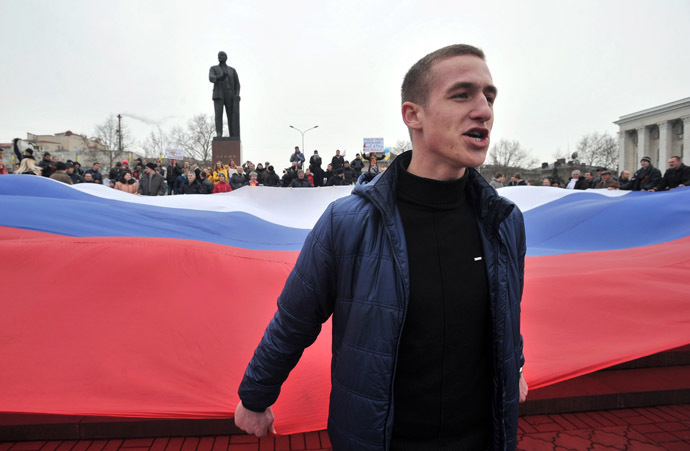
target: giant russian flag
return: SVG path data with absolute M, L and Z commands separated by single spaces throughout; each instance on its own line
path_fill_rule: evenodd
M 276 307 L 277 298 L 309 230 L 329 203 L 350 193 L 350 187 L 307 189 L 245 188 L 226 194 L 151 198 L 134 196 L 91 184 L 68 186 L 52 180 L 33 176 L 0 176 L 0 272 L 2 279 L 0 325 L 0 411 L 146 417 L 229 417 L 238 401 L 237 388 L 249 359 Z M 525 377 L 533 389 L 690 342 L 690 187 L 659 193 L 590 190 L 582 192 L 545 187 L 501 188 L 500 193 L 517 203 L 525 214 L 528 245 L 522 324 L 526 356 Z M 292 433 L 325 428 L 330 381 L 330 327 L 328 323 L 317 342 L 309 348 L 287 381 L 275 408 L 278 433 Z

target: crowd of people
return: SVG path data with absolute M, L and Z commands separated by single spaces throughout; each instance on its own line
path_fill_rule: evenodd
M 372 153 L 366 160 L 358 153 L 352 161 L 345 160 L 338 149 L 324 170 L 322 158 L 316 149 L 307 164 L 306 158 L 297 145 L 289 159 L 290 164 L 279 176 L 270 162 L 254 164 L 250 160 L 239 166 L 233 159 L 226 164 L 218 160 L 213 167 L 202 168 L 187 161 L 179 162 L 173 159 L 165 166 L 159 161 L 149 163 L 138 157 L 132 167 L 127 160 L 118 161 L 105 177 L 101 172 L 99 163 L 94 163 L 90 169 L 83 170 L 79 162 L 69 160 L 65 162 L 59 161 L 48 152 L 44 152 L 42 159 L 36 163 L 33 149 L 27 148 L 22 155 L 15 139 L 13 143 L 13 150 L 19 162 L 15 166 L 13 173 L 39 175 L 52 178 L 68 184 L 87 183 L 103 184 L 117 190 L 133 194 L 147 195 L 211 194 L 228 192 L 247 186 L 289 187 L 294 188 L 345 185 L 352 185 L 362 177 L 371 180 L 379 171 L 376 155 Z M 610 170 L 606 168 L 585 172 L 575 169 L 564 187 L 557 178 L 544 178 L 541 185 L 575 190 L 598 189 L 644 191 L 662 191 L 690 185 L 690 168 L 684 164 L 679 156 L 671 156 L 668 161 L 668 168 L 662 176 L 661 171 L 653 166 L 650 157 L 646 156 L 641 159 L 640 168 L 631 176 L 629 171 L 624 170 L 617 176 Z M 489 183 L 494 187 L 530 185 L 519 173 L 514 173 L 508 182 L 503 173 L 497 171 Z M 5 167 L 0 165 L 0 174 L 11 173 Z
M 366 162 L 359 153 L 352 161 L 345 160 L 338 149 L 324 170 L 322 158 L 316 149 L 307 164 L 304 155 L 297 146 L 289 158 L 290 164 L 279 176 L 269 162 L 255 164 L 249 160 L 239 166 L 233 159 L 226 163 L 218 160 L 213 167 L 203 168 L 188 161 L 180 162 L 172 158 L 166 166 L 160 161 L 145 161 L 139 157 L 131 166 L 128 160 L 118 161 L 107 174 L 101 172 L 100 164 L 96 162 L 87 170 L 82 169 L 80 163 L 69 160 L 63 163 L 45 151 L 41 160 L 37 164 L 32 147 L 21 152 L 16 138 L 13 143 L 13 149 L 18 161 L 13 172 L 17 174 L 28 174 L 49 177 L 67 184 L 90 183 L 101 184 L 126 193 L 151 196 L 189 194 L 211 194 L 228 192 L 247 186 L 289 187 L 294 188 L 347 185 L 351 185 L 361 178 L 372 179 L 379 171 L 376 154 L 372 154 Z M 3 173 L 9 173 L 2 166 Z
M 640 168 L 631 176 L 629 171 L 624 170 L 617 176 L 610 170 L 606 168 L 600 168 L 596 171 L 582 173 L 579 169 L 573 170 L 567 185 L 561 186 L 560 180 L 553 178 L 544 178 L 541 185 L 576 190 L 597 189 L 644 191 L 652 192 L 669 190 L 685 186 L 690 186 L 690 167 L 683 164 L 680 156 L 671 156 L 668 161 L 668 168 L 662 177 L 660 170 L 652 165 L 650 157 L 646 156 L 641 159 Z M 508 186 L 529 185 L 518 173 L 514 174 L 506 185 L 506 176 L 500 172 L 496 172 L 490 183 L 492 187 L 497 188 Z

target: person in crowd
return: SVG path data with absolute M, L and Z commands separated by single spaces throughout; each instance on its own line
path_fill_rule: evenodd
M 369 162 L 369 167 L 368 171 L 371 172 L 378 174 L 379 170 L 378 165 L 378 160 L 375 153 L 372 152 L 370 155 Z M 372 168 L 376 168 L 375 170 Z
M 344 167 L 344 159 L 342 155 L 341 157 L 340 150 L 336 150 L 335 156 L 332 159 L 331 164 L 333 168 L 333 170 Z
M 212 176 L 210 167 L 202 171 L 201 170 L 199 179 L 204 191 L 203 194 L 213 194 L 214 184 L 210 177 Z
M 364 167 L 364 162 L 360 154 L 358 153 L 357 152 L 355 159 L 351 161 L 351 166 L 354 172 L 354 181 L 358 180 L 361 175 L 362 171 Z
M 329 178 L 326 184 L 326 186 L 340 186 L 345 184 L 344 177 L 344 168 L 340 167 L 342 168 L 339 168 L 334 171 L 334 175 Z
M 323 181 L 322 186 L 326 186 L 324 185 L 334 176 L 334 172 L 332 164 L 328 164 L 323 176 Z
M 258 180 L 258 175 L 256 171 L 251 171 L 249 174 L 249 179 L 247 182 L 248 186 L 259 186 L 261 185 L 259 181 Z
M 138 192 L 140 195 L 153 196 L 161 196 L 165 194 L 165 189 L 164 180 L 162 176 L 156 172 L 156 167 L 154 163 L 148 162 L 144 170 L 144 174 L 140 177 Z
M 322 159 L 318 153 L 318 150 L 314 150 L 314 154 L 310 158 L 309 171 L 313 174 L 314 178 L 314 186 L 322 186 L 323 182 L 323 170 L 321 166 L 322 164 Z
M 236 166 L 236 172 L 230 176 L 230 184 L 233 190 L 239 189 L 247 184 L 247 180 L 244 175 L 242 166 Z
M 295 146 L 293 154 L 291 154 L 290 159 L 289 158 L 290 163 L 297 163 L 297 166 L 302 167 L 305 160 L 305 158 L 304 154 L 300 151 L 299 146 Z
M 307 187 L 311 187 L 313 186 L 305 176 L 305 172 L 303 170 L 299 170 L 297 178 L 293 179 L 290 184 L 289 186 L 290 188 Z
M 267 173 L 264 182 L 264 186 L 277 187 L 281 187 L 281 182 L 280 177 L 276 174 L 273 166 L 269 164 L 267 167 Z
M 117 180 L 119 181 L 122 177 L 122 170 L 123 166 L 121 161 L 117 161 L 119 162 L 116 162 L 115 166 L 111 168 L 110 172 L 109 170 L 108 178 L 112 180 Z
M 254 163 L 248 160 L 243 167 L 244 173 L 247 180 L 248 182 L 249 178 L 249 174 L 253 171 L 255 171 L 255 167 Z
M 496 189 L 504 187 L 505 180 L 505 176 L 500 172 L 496 172 L 489 184 Z
M 84 175 L 84 183 L 92 183 L 96 184 L 97 182 L 94 180 L 93 175 L 92 173 L 87 170 Z
M 571 190 L 575 189 L 575 187 L 580 178 L 581 174 L 582 173 L 578 170 L 576 169 L 571 172 L 571 177 L 567 185 L 566 184 L 566 189 L 571 189 Z
M 225 167 L 227 171 L 229 180 L 231 176 L 237 172 L 237 166 L 234 160 L 231 159 Z
M 523 215 L 513 203 L 499 196 L 476 171 L 487 155 L 496 90 L 481 50 L 468 46 L 450 46 L 426 56 L 410 69 L 402 85 L 402 117 L 410 132 L 413 151 L 403 153 L 374 181 L 356 187 L 353 194 L 331 204 L 311 232 L 278 300 L 278 309 L 244 374 L 234 418 L 238 428 L 261 437 L 273 429 L 272 404 L 277 401 L 281 386 L 307 346 L 314 342 L 324 322 L 332 315 L 332 378 L 328 427 L 333 450 L 515 450 L 517 440 L 518 402 L 525 399 L 528 389 L 521 372 L 524 361 L 520 314 L 526 247 Z
M 8 174 L 7 168 L 5 166 L 3 156 L 4 158 L 4 153 L 3 149 L 0 149 L 0 175 L 3 175 Z
M 551 185 L 551 180 L 548 178 L 544 178 L 542 181 L 542 186 L 546 186 L 550 187 Z
M 520 173 L 517 173 L 512 176 L 508 185 L 509 186 L 523 186 L 528 184 L 523 180 L 522 181 L 522 177 Z
M 76 161 L 73 163 L 74 167 L 74 173 L 81 177 L 82 181 L 83 179 L 84 172 L 83 170 L 81 167 L 81 166 L 80 162 Z
M 177 180 L 183 173 L 183 168 L 180 167 L 176 159 L 171 159 L 166 171 L 167 191 L 168 195 L 173 194 L 175 190 L 175 184 Z
M 133 177 L 138 180 L 142 179 L 141 178 L 145 173 L 144 165 L 142 163 L 138 162 L 137 162 L 133 171 Z
M 179 195 L 184 194 L 184 187 L 187 183 L 187 176 L 190 171 L 191 173 L 191 168 L 188 166 L 182 169 L 183 172 L 175 180 L 173 188 L 173 195 Z
M 262 163 L 258 163 L 256 167 L 255 171 L 257 174 L 259 183 L 263 185 L 265 181 L 266 173 L 266 169 L 263 165 Z
M 220 172 L 219 175 L 219 179 L 218 183 L 214 185 L 213 191 L 212 194 L 230 192 L 232 191 L 232 187 L 226 182 L 226 175 L 224 172 Z
M 72 184 L 76 184 L 83 183 L 83 177 L 82 177 L 75 171 L 75 167 L 73 161 L 72 163 L 71 161 L 66 163 L 67 169 L 66 168 L 66 173 L 70 178 L 72 182 Z
M 122 175 L 119 181 L 115 184 L 114 189 L 132 194 L 138 194 L 139 184 L 133 177 L 130 171 L 123 171 Z
M 297 177 L 298 170 L 298 166 L 296 162 L 292 162 L 291 166 L 284 171 L 282 179 L 282 187 L 288 187 L 292 181 Z
M 655 187 L 648 191 L 661 191 L 673 189 L 686 186 L 690 186 L 690 167 L 683 164 L 679 156 L 672 156 L 668 161 L 668 167 L 663 176 Z
M 597 189 L 602 189 L 606 188 L 608 183 L 612 181 L 616 181 L 612 178 L 612 174 L 609 170 L 605 170 L 600 173 L 600 176 L 601 180 L 596 184 L 594 188 Z
M 556 179 L 554 179 L 551 184 L 552 187 L 560 188 L 561 186 L 560 181 Z
M 22 159 L 30 157 L 34 160 L 34 166 L 35 164 L 35 158 L 33 154 L 34 152 L 33 148 L 30 144 L 24 151 L 24 155 L 20 152 L 18 143 L 20 139 L 15 137 L 13 140 L 13 151 L 17 159 L 17 161 L 21 163 Z
M 55 172 L 56 168 L 55 162 L 53 160 L 50 153 L 46 151 L 43 156 L 43 159 L 37 164 L 41 169 L 41 175 L 45 177 L 49 177 Z
M 205 194 L 205 189 L 196 175 L 195 171 L 189 170 L 187 176 L 187 182 L 183 188 L 183 194 Z
M 55 172 L 49 176 L 50 178 L 66 184 L 72 185 L 72 181 L 70 177 L 66 173 L 67 166 L 63 161 L 58 161 L 55 165 Z
M 20 162 L 19 167 L 14 173 L 18 174 L 41 175 L 42 170 L 37 164 L 36 166 L 35 160 L 33 156 L 24 156 Z
M 619 176 L 619 182 L 620 186 L 622 186 L 628 183 L 630 178 L 630 172 L 626 170 L 622 170 Z
M 355 180 L 355 176 L 354 171 L 350 166 L 350 162 L 346 160 L 344 162 L 343 172 L 344 178 L 343 176 L 344 184 L 347 185 L 352 185 L 353 181 Z
M 585 172 L 584 174 L 584 178 L 585 182 L 584 183 L 585 187 L 580 189 L 587 189 L 594 188 L 595 184 L 594 181 L 594 177 L 591 172 Z
M 305 172 L 305 179 L 306 179 L 310 182 L 312 186 L 316 186 L 314 184 L 314 177 L 310 170 L 308 168 Z
M 103 179 L 101 174 L 99 170 L 100 168 L 100 163 L 97 162 L 93 163 L 92 168 L 86 171 L 85 174 L 90 174 L 93 181 L 93 183 L 101 184 L 103 183 Z
M 651 162 L 651 158 L 648 156 L 644 156 L 640 162 L 641 168 L 637 170 L 631 179 L 625 185 L 620 187 L 620 189 L 625 190 L 639 191 L 641 190 L 646 191 L 656 187 L 659 183 L 661 179 L 661 174 L 660 170 L 654 167 Z

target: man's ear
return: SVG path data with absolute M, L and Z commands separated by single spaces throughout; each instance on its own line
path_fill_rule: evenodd
M 404 122 L 409 129 L 415 130 L 419 130 L 422 128 L 421 121 L 424 113 L 423 108 L 419 105 L 409 101 L 402 104 L 402 117 Z

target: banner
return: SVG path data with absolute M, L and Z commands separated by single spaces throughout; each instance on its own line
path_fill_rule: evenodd
M 184 158 L 184 150 L 178 149 L 167 149 L 165 158 L 170 159 L 183 160 Z
M 237 388 L 255 348 L 276 308 L 276 301 L 308 232 L 329 203 L 350 193 L 351 187 L 300 189 L 247 187 L 225 194 L 152 197 L 132 195 L 94 184 L 66 185 L 48 178 L 24 175 L 0 175 L 0 269 L 4 281 L 0 320 L 0 412 L 175 418 L 231 417 L 238 401 Z M 526 186 L 499 189 L 499 193 L 517 203 L 524 212 L 528 245 L 522 313 L 526 378 L 532 389 L 690 343 L 690 258 L 690 187 L 656 193 L 597 190 L 578 191 Z M 330 320 L 285 383 L 274 409 L 279 434 L 325 429 L 330 385 Z
M 384 138 L 364 138 L 363 153 L 368 153 L 373 152 L 377 153 L 384 152 Z

